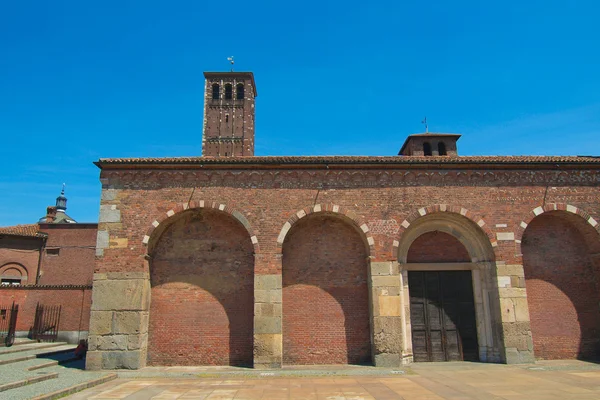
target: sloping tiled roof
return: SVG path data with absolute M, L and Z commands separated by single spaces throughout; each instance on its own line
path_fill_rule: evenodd
M 20 225 L 5 227 L 0 227 L 0 235 L 22 236 L 29 237 L 46 237 L 47 235 L 39 231 L 39 226 L 36 224 L 29 224 L 25 225 Z
M 104 158 L 94 163 L 99 167 L 126 165 L 197 165 L 240 165 L 261 164 L 265 165 L 292 164 L 376 164 L 399 165 L 444 164 L 448 165 L 457 164 L 529 164 L 600 164 L 600 157 L 588 156 L 264 156 L 262 157 L 224 157 L 220 158 L 202 157 L 143 158 Z

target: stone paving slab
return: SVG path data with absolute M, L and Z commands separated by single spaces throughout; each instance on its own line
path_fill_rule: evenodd
M 91 372 L 82 370 L 83 362 L 77 362 L 54 366 L 43 369 L 44 373 L 53 374 L 57 374 L 56 378 L 8 390 L 0 393 L 0 400 L 26 400 L 31 399 L 46 400 L 58 398 L 62 398 L 66 395 L 95 385 L 98 380 L 102 381 L 116 378 L 116 375 L 109 372 Z
M 193 374 L 206 374 L 211 368 L 180 368 L 169 367 L 152 369 L 153 375 L 159 372 L 168 373 L 168 377 L 152 377 L 124 378 L 124 374 L 118 379 L 68 397 L 72 400 L 91 399 L 119 399 L 134 400 L 155 399 L 159 400 L 176 399 L 237 400 L 241 399 L 256 400 L 294 399 L 317 400 L 325 399 L 336 400 L 387 400 L 391 399 L 410 400 L 489 400 L 577 400 L 600 399 L 600 365 L 577 361 L 561 362 L 546 361 L 528 365 L 509 365 L 474 363 L 430 363 L 414 364 L 402 374 L 391 374 L 379 369 L 366 367 L 361 374 L 353 372 L 362 368 L 328 367 L 314 368 L 315 376 L 305 376 L 306 367 L 294 368 L 284 371 L 273 371 L 274 375 L 246 377 L 227 374 L 231 368 L 213 368 L 213 377 L 194 378 Z M 298 376 L 288 374 L 290 370 L 296 371 Z M 143 375 L 143 370 L 138 372 L 139 377 Z M 261 373 L 272 371 L 255 371 Z

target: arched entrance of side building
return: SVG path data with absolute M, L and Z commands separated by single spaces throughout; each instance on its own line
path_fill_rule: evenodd
M 249 234 L 240 222 L 225 212 L 213 209 L 201 208 L 181 212 L 161 224 L 153 233 L 149 247 L 151 292 L 148 338 L 148 365 L 218 365 L 253 366 L 253 285 L 254 263 L 253 246 Z
M 578 214 L 565 211 L 549 211 L 536 216 L 527 226 L 523 235 L 521 244 L 535 358 L 546 359 L 575 359 L 598 360 L 600 356 L 600 310 L 598 305 L 600 300 L 599 282 L 600 274 L 599 262 L 600 248 L 600 237 L 594 227 Z
M 282 250 L 283 310 L 283 364 L 360 364 L 371 363 L 371 350 L 369 318 L 369 296 L 367 280 L 368 270 L 368 246 L 359 228 L 349 219 L 338 214 L 323 212 L 317 212 L 303 218 L 294 224 L 286 235 Z
M 412 222 L 401 238 L 398 249 L 398 258 L 402 276 L 405 304 L 409 305 L 405 321 L 405 354 L 412 354 L 415 362 L 442 361 L 500 361 L 500 347 L 498 342 L 499 332 L 493 332 L 493 321 L 500 321 L 497 295 L 490 295 L 494 288 L 495 270 L 494 253 L 489 239 L 477 224 L 462 215 L 450 212 L 438 212 L 423 216 Z

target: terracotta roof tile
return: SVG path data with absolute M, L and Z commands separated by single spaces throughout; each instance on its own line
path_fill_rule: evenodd
M 0 235 L 22 236 L 31 237 L 46 237 L 47 235 L 39 231 L 39 226 L 36 224 L 29 224 L 25 225 L 20 225 L 5 227 L 0 227 Z
M 274 164 L 381 164 L 396 165 L 447 164 L 561 164 L 600 164 L 600 157 L 587 156 L 450 156 L 264 156 L 260 157 L 225 157 L 221 158 L 203 157 L 140 158 L 104 158 L 94 163 L 101 168 L 105 166 L 116 165 L 141 165 L 160 164 L 165 165 L 170 164 L 185 165 L 227 165 Z

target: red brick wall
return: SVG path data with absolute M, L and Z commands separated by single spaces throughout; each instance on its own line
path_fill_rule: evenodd
M 7 236 L 3 236 L 0 240 L 0 276 L 8 264 L 18 264 L 26 269 L 28 280 L 22 284 L 35 284 L 38 271 L 40 252 L 43 243 L 42 239 L 36 238 L 19 237 Z
M 174 221 L 162 234 L 153 252 L 150 269 L 152 283 L 149 336 L 148 363 L 154 365 L 252 365 L 253 347 L 253 247 L 248 234 L 244 227 L 232 217 L 222 212 L 205 210 L 200 212 L 186 212 Z
M 470 262 L 471 259 L 466 249 L 462 243 L 452 235 L 443 232 L 433 231 L 424 234 L 417 238 L 410 246 L 407 257 L 407 262 L 412 263 L 456 262 Z
M 523 238 L 522 249 L 535 355 L 544 359 L 597 358 L 600 354 L 600 314 L 598 310 L 598 288 L 596 283 L 594 270 L 582 232 L 592 231 L 598 241 L 597 233 L 581 218 L 562 212 L 550 212 L 534 218 L 527 228 Z
M 367 276 L 367 254 L 364 241 L 354 228 L 346 222 L 333 217 L 315 215 L 299 221 L 288 234 L 283 249 L 283 364 L 355 364 L 370 362 L 370 342 Z
M 246 219 L 257 240 L 254 269 L 256 274 L 277 274 L 282 272 L 281 246 L 277 239 L 286 222 L 300 210 L 309 210 L 316 204 L 324 206 L 337 205 L 365 223 L 373 240 L 372 261 L 389 261 L 397 258 L 394 241 L 402 242 L 405 220 L 415 221 L 421 216 L 420 209 L 434 205 L 456 206 L 452 210 L 458 218 L 462 213 L 475 224 L 480 224 L 494 245 L 495 259 L 509 264 L 522 264 L 518 243 L 510 240 L 496 241 L 496 232 L 513 232 L 519 240 L 521 221 L 530 221 L 533 209 L 544 203 L 570 204 L 588 212 L 600 222 L 600 198 L 598 188 L 600 173 L 593 170 L 556 170 L 554 166 L 545 170 L 524 170 L 522 165 L 516 170 L 499 165 L 485 171 L 485 164 L 478 167 L 437 166 L 422 170 L 419 165 L 385 169 L 357 166 L 317 166 L 313 168 L 289 166 L 225 166 L 220 169 L 206 164 L 201 167 L 191 166 L 187 169 L 104 169 L 101 174 L 104 190 L 114 191 L 102 201 L 102 206 L 119 210 L 120 222 L 99 223 L 99 229 L 107 231 L 111 238 L 127 239 L 127 248 L 112 247 L 104 249 L 104 255 L 97 259 L 96 272 L 147 272 L 145 256 L 149 248 L 143 243 L 145 234 L 151 236 L 153 241 L 156 233 L 166 221 L 167 212 L 190 202 L 192 207 L 217 208 L 224 204 L 227 212 L 237 211 Z M 346 252 L 348 258 L 365 256 L 352 251 Z M 165 221 L 153 232 L 153 221 Z M 320 239 L 327 241 L 328 237 L 321 234 Z M 185 334 L 180 336 L 184 343 Z
M 55 306 L 59 305 L 62 307 L 61 312 L 59 328 L 60 331 L 87 331 L 89 326 L 91 298 L 91 289 L 54 289 L 0 288 L 0 305 L 10 305 L 13 301 L 19 305 L 19 312 L 17 322 L 17 331 L 29 331 L 33 326 L 37 304 L 48 306 Z
M 97 224 L 40 224 L 40 231 L 48 234 L 46 249 L 59 249 L 59 255 L 50 255 L 47 250 L 42 257 L 42 271 L 39 284 L 48 285 L 91 285 L 95 260 L 95 251 L 97 232 Z

